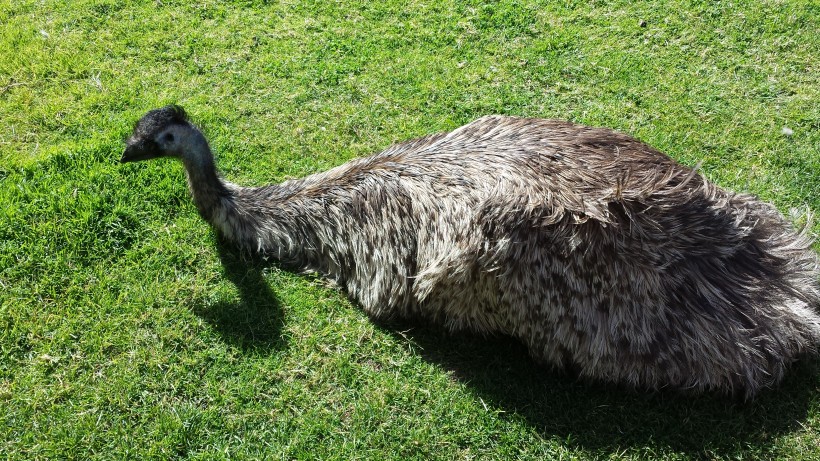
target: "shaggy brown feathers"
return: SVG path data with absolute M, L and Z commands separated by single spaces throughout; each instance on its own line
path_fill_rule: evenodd
M 561 121 L 488 116 L 453 131 L 395 145 L 382 152 L 309 177 L 260 188 L 245 188 L 223 181 L 217 175 L 206 139 L 179 107 L 171 106 L 149 112 L 137 124 L 122 161 L 168 156 L 180 158 L 185 165 L 193 198 L 202 216 L 241 247 L 273 256 L 297 270 L 315 270 L 340 283 L 372 318 L 423 318 L 451 328 L 511 335 L 526 343 L 534 359 L 551 366 L 570 366 L 586 377 L 650 389 L 666 388 L 721 391 L 751 396 L 781 380 L 788 365 L 800 354 L 815 350 L 820 338 L 818 260 L 805 233 L 798 233 L 773 207 L 747 195 L 725 191 L 655 149 L 619 132 Z

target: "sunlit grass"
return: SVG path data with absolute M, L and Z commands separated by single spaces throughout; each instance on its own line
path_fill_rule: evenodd
M 284 458 L 315 459 L 676 459 L 709 458 L 811 459 L 820 457 L 820 383 L 817 359 L 799 364 L 782 387 L 747 405 L 711 397 L 635 394 L 615 388 L 580 383 L 534 366 L 521 346 L 505 339 L 452 336 L 427 328 L 375 326 L 340 293 L 318 280 L 285 272 L 264 261 L 248 261 L 218 241 L 190 204 L 181 167 L 171 161 L 119 166 L 123 138 L 144 111 L 171 102 L 182 104 L 210 137 L 225 176 L 238 183 L 261 184 L 322 170 L 401 140 L 450 129 L 489 113 L 559 118 L 613 127 L 637 136 L 691 166 L 701 161 L 703 173 L 725 187 L 757 194 L 781 208 L 820 208 L 820 8 L 816 2 L 423 2 L 88 2 L 1 2 L 0 9 L 0 455 L 12 459 Z

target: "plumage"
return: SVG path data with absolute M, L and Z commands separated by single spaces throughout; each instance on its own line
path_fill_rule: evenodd
M 194 201 L 202 217 L 241 248 L 271 256 L 295 270 L 316 271 L 339 283 L 364 311 L 376 319 L 423 319 L 457 330 L 513 336 L 526 344 L 534 360 L 552 367 L 570 367 L 583 377 L 647 389 L 709 390 L 752 397 L 761 389 L 780 382 L 788 366 L 802 354 L 815 352 L 820 339 L 820 271 L 807 229 L 799 232 L 773 207 L 751 196 L 726 191 L 657 150 L 633 138 L 608 129 L 587 127 L 563 121 L 488 115 L 456 130 L 397 144 L 373 156 L 357 159 L 325 172 L 265 187 L 240 187 L 218 176 L 207 140 L 177 105 L 149 111 L 137 124 L 124 152 L 122 162 L 169 156 L 183 161 Z

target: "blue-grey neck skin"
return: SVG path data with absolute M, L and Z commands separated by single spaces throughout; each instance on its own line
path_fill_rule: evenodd
M 178 154 L 185 167 L 189 186 L 195 204 L 201 216 L 212 224 L 216 224 L 211 220 L 219 214 L 220 210 L 224 205 L 224 199 L 230 194 L 217 172 L 212 152 L 204 135 L 197 128 L 183 131 L 178 136 L 184 137 L 179 141 L 185 148 Z

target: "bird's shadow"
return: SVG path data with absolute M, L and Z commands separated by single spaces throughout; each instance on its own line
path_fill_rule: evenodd
M 238 302 L 221 301 L 196 308 L 195 312 L 218 332 L 225 341 L 246 350 L 283 350 L 286 346 L 286 341 L 282 334 L 284 319 L 281 304 L 265 278 L 265 270 L 272 266 L 271 262 L 260 257 L 243 252 L 230 243 L 217 238 L 216 245 L 219 258 L 226 277 L 237 288 L 239 295 Z
M 752 402 L 743 402 L 715 395 L 696 395 L 667 392 L 639 392 L 608 385 L 581 382 L 561 373 L 541 368 L 530 359 L 524 346 L 510 338 L 485 338 L 467 334 L 452 334 L 431 326 L 377 323 L 377 327 L 395 336 L 398 341 L 410 342 L 425 361 L 438 365 L 467 386 L 482 403 L 500 411 L 500 417 L 522 420 L 545 438 L 556 438 L 571 447 L 602 452 L 622 451 L 634 447 L 649 447 L 662 451 L 671 450 L 699 457 L 721 457 L 735 455 L 745 447 L 768 447 L 782 435 L 801 429 L 811 408 L 820 406 L 820 359 L 805 359 L 792 368 L 786 379 L 778 388 L 765 391 Z M 246 350 L 262 351 L 281 350 L 287 346 L 282 336 L 283 311 L 263 274 L 273 263 L 240 252 L 227 243 L 218 240 L 217 249 L 226 277 L 238 288 L 240 302 L 214 304 L 198 309 L 197 313 L 217 330 L 225 340 Z
M 522 344 L 510 338 L 485 338 L 467 334 L 452 334 L 436 329 L 390 325 L 382 326 L 402 340 L 411 341 L 424 360 L 438 364 L 460 382 L 466 383 L 483 404 L 501 411 L 504 417 L 523 420 L 545 438 L 557 438 L 569 446 L 604 452 L 623 451 L 632 447 L 652 447 L 658 450 L 682 452 L 697 457 L 721 457 L 735 455 L 745 447 L 768 448 L 781 436 L 803 428 L 810 409 L 817 409 L 820 398 L 820 359 L 806 358 L 794 365 L 780 387 L 762 392 L 754 401 L 746 402 L 717 395 L 696 395 L 669 391 L 643 392 L 607 385 L 580 381 L 563 373 L 546 369 L 533 362 Z

